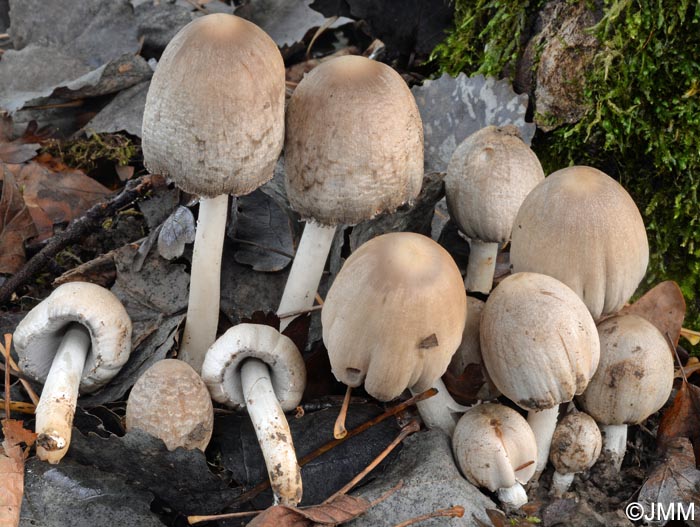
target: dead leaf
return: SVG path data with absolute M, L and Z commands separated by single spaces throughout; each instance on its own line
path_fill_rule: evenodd
M 631 313 L 643 317 L 656 326 L 663 335 L 669 335 L 675 345 L 677 347 L 686 310 L 686 304 L 679 286 L 673 281 L 665 281 L 658 284 L 630 306 L 625 306 L 619 314 Z
M 458 376 L 452 374 L 449 370 L 443 375 L 442 379 L 447 389 L 457 402 L 461 404 L 473 404 L 479 399 L 478 394 L 481 388 L 486 382 L 481 364 L 471 363 L 466 366 L 462 374 Z
M 0 526 L 7 527 L 19 525 L 20 513 L 24 487 L 24 464 L 27 454 L 21 444 L 32 446 L 37 435 L 23 428 L 23 421 L 6 419 L 1 422 L 4 439 L 2 445 L 3 451 L 0 455 L 0 495 Z
M 196 226 L 194 217 L 189 208 L 182 206 L 178 206 L 164 222 L 158 236 L 158 252 L 164 259 L 171 260 L 179 257 L 183 254 L 186 244 L 195 242 Z
M 657 444 L 662 448 L 667 448 L 674 439 L 681 437 L 688 438 L 693 444 L 696 459 L 700 459 L 700 428 L 698 424 L 700 420 L 700 387 L 683 381 L 670 407 L 665 410 L 661 418 L 657 434 Z
M 342 524 L 352 520 L 364 513 L 370 508 L 371 503 L 364 499 L 346 495 L 340 495 L 326 503 L 303 509 L 285 506 L 274 506 L 269 508 L 248 524 L 251 527 L 309 527 L 332 526 Z
M 0 120 L 0 161 L 5 163 L 16 164 L 23 163 L 32 159 L 36 156 L 37 152 L 41 146 L 39 142 L 47 137 L 46 130 L 39 130 L 36 121 L 29 122 L 23 134 L 18 138 L 13 137 L 13 127 L 11 117 L 4 115 Z
M 13 175 L 10 171 L 6 169 L 6 165 L 2 165 L 2 193 L 0 197 L 0 273 L 13 274 L 19 270 L 25 261 L 24 241 L 36 235 L 36 230 L 32 218 Z

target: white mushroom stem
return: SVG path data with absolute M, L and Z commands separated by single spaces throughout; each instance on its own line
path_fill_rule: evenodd
M 88 330 L 80 324 L 72 323 L 68 327 L 55 355 L 40 397 L 35 413 L 36 420 L 35 427 L 37 435 L 37 457 L 54 465 L 64 457 L 70 444 L 73 419 L 78 397 L 80 382 L 87 355 L 91 345 L 91 339 Z
M 626 450 L 627 436 L 627 430 L 628 426 L 625 424 L 620 425 L 604 425 L 600 427 L 604 437 L 603 442 L 603 449 L 609 452 L 611 460 L 616 471 L 620 471 Z
M 221 263 L 228 207 L 228 195 L 221 195 L 213 198 L 204 198 L 200 200 L 198 221 L 192 259 L 187 317 L 179 357 L 195 369 L 199 374 L 207 350 L 215 340 L 219 317 Z
M 241 383 L 247 409 L 255 430 L 264 457 L 276 504 L 294 506 L 302 499 L 302 484 L 300 471 L 287 419 L 273 390 L 268 367 L 265 363 L 257 359 L 246 359 L 241 365 Z
M 519 482 L 509 488 L 500 488 L 497 493 L 500 502 L 510 508 L 517 509 L 528 502 L 528 497 L 523 487 Z
M 541 410 L 529 410 L 527 420 L 535 436 L 538 454 L 535 474 L 532 479 L 536 481 L 544 470 L 547 463 L 553 434 L 556 427 L 558 414 L 558 404 L 552 408 Z
M 498 243 L 483 242 L 477 239 L 470 239 L 470 250 L 467 270 L 464 283 L 467 291 L 488 294 L 492 288 L 499 245 Z
M 551 489 L 555 497 L 561 497 L 569 488 L 574 478 L 574 472 L 566 473 L 562 473 L 555 471 L 553 475 Z
M 278 310 L 278 315 L 301 312 L 307 310 L 313 306 L 314 301 L 336 230 L 336 226 L 326 226 L 313 222 L 307 222 L 297 250 L 292 265 Z M 284 330 L 297 316 L 283 317 L 280 324 L 280 331 Z
M 442 380 L 438 379 L 433 385 L 433 388 L 437 389 L 438 393 L 433 396 L 416 403 L 419 412 L 423 421 L 428 428 L 433 429 L 439 429 L 443 431 L 450 437 L 452 437 L 457 423 L 462 414 L 468 410 L 468 408 L 459 404 L 452 398 Z M 411 389 L 413 395 L 419 394 Z

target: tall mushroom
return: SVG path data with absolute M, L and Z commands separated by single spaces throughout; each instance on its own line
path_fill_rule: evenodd
M 382 401 L 392 400 L 408 388 L 417 393 L 436 385 L 440 393 L 418 406 L 427 426 L 441 428 L 451 435 L 456 421 L 452 413 L 466 410 L 452 400 L 440 380 L 461 340 L 466 316 L 466 300 L 460 272 L 449 253 L 431 239 L 420 234 L 404 232 L 384 234 L 364 243 L 345 262 L 328 292 L 322 311 L 323 340 L 328 350 L 333 373 L 338 380 L 353 388 L 363 384 L 369 394 Z
M 117 373 L 127 360 L 131 351 L 131 321 L 120 301 L 108 290 L 98 285 L 80 282 L 70 282 L 59 286 L 43 301 L 30 311 L 18 325 L 14 333 L 14 342 L 20 366 L 25 374 L 45 384 L 36 410 L 37 456 L 53 464 L 58 463 L 66 453 L 70 444 L 73 419 L 79 393 L 91 393 L 102 387 Z
M 289 427 L 284 412 L 294 409 L 300 402 L 306 382 L 306 371 L 302 356 L 292 341 L 270 326 L 254 324 L 240 324 L 228 330 L 208 350 L 202 369 L 202 377 L 215 401 L 237 408 L 245 406 L 251 419 L 263 453 L 276 503 L 295 505 L 302 499 L 302 481 Z
M 581 297 L 595 319 L 618 311 L 632 295 L 646 272 L 649 251 L 646 233 L 642 218 L 633 200 L 621 185 L 601 171 L 587 166 L 573 166 L 555 172 L 534 188 L 522 204 L 514 221 L 510 257 L 514 272 L 526 271 L 546 274 L 563 282 Z
M 187 319 L 179 356 L 199 372 L 207 349 L 215 341 L 219 314 L 221 260 L 228 206 L 228 195 L 243 195 L 251 192 L 270 179 L 283 145 L 284 133 L 285 72 L 281 54 L 272 39 L 254 24 L 233 15 L 212 14 L 194 20 L 178 32 L 165 49 L 149 87 L 144 113 L 142 144 L 145 164 L 149 171 L 167 175 L 183 190 L 201 196 L 198 222 L 192 262 Z
M 524 199 L 533 188 L 544 179 L 544 173 L 537 157 L 523 141 L 517 127 L 509 125 L 501 127 L 488 126 L 470 135 L 457 148 L 451 158 L 445 179 L 445 189 L 447 204 L 450 214 L 461 230 L 470 240 L 470 251 L 465 283 L 466 290 L 487 293 L 491 290 L 499 246 L 510 241 L 513 221 Z
M 565 416 L 558 424 L 553 434 L 549 457 L 555 468 L 552 480 L 552 491 L 557 498 L 564 494 L 570 486 L 575 474 L 589 469 L 594 465 L 600 454 L 602 446 L 602 439 L 600 431 L 594 419 L 584 412 L 573 412 Z
M 416 197 L 421 188 L 423 172 L 423 127 L 413 95 L 400 75 L 389 66 L 360 56 L 345 56 L 332 59 L 313 69 L 298 85 L 289 103 L 286 128 L 285 163 L 287 193 L 292 207 L 307 221 L 302 239 L 296 254 L 278 312 L 282 314 L 299 311 L 312 306 L 335 231 L 335 225 L 342 224 L 353 225 L 387 211 L 391 211 Z M 292 320 L 288 316 L 282 323 L 282 328 Z

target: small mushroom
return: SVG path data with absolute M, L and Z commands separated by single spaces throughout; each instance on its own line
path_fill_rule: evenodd
M 458 421 L 452 440 L 452 447 L 455 458 L 464 476 L 475 485 L 487 488 L 493 492 L 498 491 L 499 500 L 509 507 L 518 508 L 528 502 L 527 495 L 522 485 L 528 482 L 535 472 L 537 446 L 534 435 L 526 420 L 516 411 L 500 404 L 486 403 L 470 408 Z
M 53 464 L 57 463 L 65 456 L 70 444 L 73 419 L 79 393 L 94 392 L 111 380 L 126 362 L 131 351 L 131 320 L 118 298 L 108 290 L 98 285 L 81 282 L 70 282 L 59 286 L 43 301 L 30 311 L 18 325 L 14 333 L 14 343 L 19 359 L 19 364 L 25 374 L 45 384 L 36 411 L 37 457 Z
M 353 225 L 384 212 L 390 212 L 416 197 L 421 188 L 423 173 L 423 127 L 417 105 L 406 83 L 397 72 L 387 65 L 359 56 L 343 56 L 325 62 L 308 73 L 296 88 L 289 102 L 286 127 L 285 154 L 286 189 L 291 206 L 307 221 L 278 310 L 279 315 L 300 311 L 312 307 L 337 224 Z M 293 317 L 284 317 L 281 326 L 283 330 Z
M 202 369 L 202 377 L 215 401 L 235 408 L 243 407 L 247 409 L 257 435 L 265 461 L 276 503 L 295 506 L 302 499 L 302 481 L 289 427 L 284 412 L 292 410 L 300 403 L 306 381 L 306 371 L 302 356 L 292 341 L 270 326 L 254 324 L 240 324 L 228 330 L 208 350 Z
M 626 451 L 627 425 L 638 424 L 657 411 L 666 403 L 672 390 L 674 369 L 673 357 L 666 339 L 652 323 L 637 315 L 627 314 L 609 318 L 601 322 L 598 327 L 601 350 L 600 364 L 584 393 L 578 399 L 580 406 L 600 424 L 604 437 L 604 450 L 608 451 L 615 469 L 619 471 Z
M 163 440 L 168 451 L 180 448 L 205 450 L 211 437 L 213 428 L 213 407 L 208 389 L 197 372 L 185 362 L 177 359 L 165 359 L 157 362 L 145 371 L 134 385 L 127 400 L 125 424 L 127 431 L 137 428 Z
M 544 173 L 537 157 L 531 149 L 523 142 L 518 128 L 512 125 L 502 126 L 488 126 L 470 135 L 457 148 L 451 158 L 445 179 L 445 194 L 450 215 L 470 241 L 470 250 L 465 285 L 468 291 L 487 293 L 491 291 L 499 245 L 509 242 L 514 219 L 524 199 L 533 188 L 544 179 Z
M 559 422 L 553 434 L 549 458 L 555 469 L 552 481 L 552 491 L 556 497 L 561 497 L 569 488 L 573 480 L 575 473 L 586 471 L 594 465 L 600 454 L 602 446 L 602 439 L 600 431 L 594 419 L 584 412 L 575 412 L 567 415 Z
M 456 421 L 452 413 L 466 410 L 451 398 L 440 380 L 461 340 L 466 317 L 466 298 L 460 273 L 450 254 L 430 238 L 416 233 L 402 232 L 381 235 L 360 246 L 345 262 L 328 292 L 322 311 L 323 340 L 328 351 L 333 373 L 338 380 L 351 387 L 363 385 L 369 394 L 382 401 L 392 400 L 408 388 L 415 392 L 421 392 L 433 386 L 438 388 L 439 394 L 422 402 L 418 408 L 427 426 L 441 428 L 451 435 Z

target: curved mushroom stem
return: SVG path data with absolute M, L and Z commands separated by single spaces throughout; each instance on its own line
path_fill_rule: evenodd
M 552 408 L 541 410 L 529 410 L 527 420 L 535 436 L 537 447 L 538 455 L 535 474 L 531 480 L 537 481 L 545 468 L 549 457 L 549 452 L 554 431 L 556 427 L 559 407 L 560 406 L 556 405 Z
M 457 422 L 462 414 L 468 410 L 468 408 L 459 404 L 452 398 L 442 380 L 438 379 L 432 386 L 438 390 L 437 394 L 427 399 L 417 402 L 416 405 L 423 421 L 428 428 L 433 429 L 437 428 L 443 431 L 450 437 L 453 435 Z M 411 389 L 412 396 L 419 394 Z
M 519 482 L 512 486 L 507 488 L 500 488 L 497 493 L 500 502 L 510 508 L 517 509 L 528 502 L 528 497 L 523 487 Z
M 313 222 L 307 222 L 294 258 L 277 313 L 281 315 L 288 313 L 293 313 L 306 310 L 312 307 L 336 230 L 336 226 L 326 226 Z M 280 331 L 284 330 L 297 316 L 284 317 L 280 323 Z
M 627 434 L 628 425 L 624 424 L 622 425 L 604 425 L 600 427 L 604 437 L 603 444 L 603 449 L 609 452 L 613 466 L 617 472 L 619 472 L 626 452 Z
M 276 504 L 294 506 L 302 500 L 302 483 L 300 471 L 287 420 L 272 387 L 268 365 L 257 359 L 246 359 L 241 366 L 241 382 L 247 409 L 255 430 L 264 457 Z
M 54 358 L 35 412 L 36 421 L 35 428 L 37 435 L 37 457 L 54 465 L 65 456 L 70 444 L 73 418 L 77 402 L 80 383 L 87 355 L 91 345 L 90 335 L 87 329 L 79 323 L 73 323 L 68 326 Z
M 499 244 L 486 242 L 476 239 L 471 239 L 469 243 L 470 245 L 470 250 L 467 270 L 465 278 L 465 286 L 467 291 L 488 294 L 492 289 Z
M 228 195 L 221 195 L 214 198 L 204 198 L 200 200 L 198 221 L 192 259 L 187 317 L 182 341 L 178 358 L 185 361 L 199 374 L 207 350 L 215 340 L 219 317 L 221 263 L 228 207 Z
M 554 496 L 558 498 L 562 496 L 569 488 L 574 478 L 574 472 L 564 474 L 557 471 L 555 471 L 553 475 L 551 489 Z

